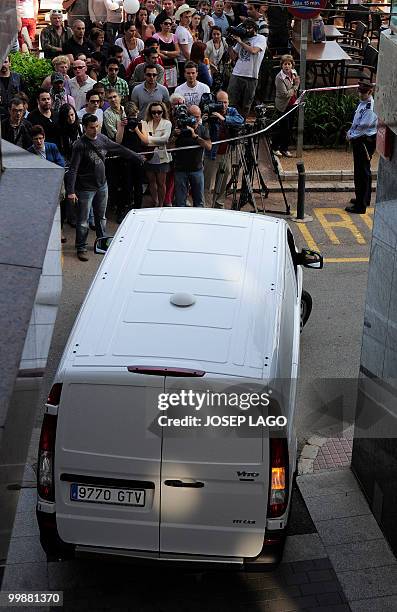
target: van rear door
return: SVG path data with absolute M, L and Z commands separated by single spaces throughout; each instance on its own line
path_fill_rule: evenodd
M 58 416 L 55 461 L 56 502 L 57 524 L 60 537 L 67 542 L 87 545 L 151 551 L 159 551 L 160 466 L 161 462 L 161 430 L 153 425 L 158 415 L 158 397 L 164 388 L 164 376 L 142 376 L 128 372 L 112 372 L 111 367 L 103 371 L 88 372 L 84 371 L 75 375 L 71 381 L 64 382 Z
M 207 418 L 213 416 L 248 415 L 251 411 L 245 411 L 231 407 L 207 405 L 198 410 L 190 405 L 176 411 L 171 408 L 164 412 L 169 418 L 189 416 L 201 419 L 200 425 L 189 427 L 165 426 L 163 430 L 161 489 L 160 555 L 168 553 L 230 557 L 253 557 L 261 552 L 263 544 L 267 509 L 269 466 L 268 461 L 268 438 L 263 435 L 263 428 L 218 426 L 206 427 Z M 209 387 L 205 379 L 173 379 L 166 377 L 165 393 L 197 392 L 205 394 Z M 232 389 L 224 384 L 217 385 L 211 380 L 211 392 L 232 392 L 238 394 L 244 390 L 236 385 Z

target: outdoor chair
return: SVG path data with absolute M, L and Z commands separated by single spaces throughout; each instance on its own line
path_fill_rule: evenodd
M 365 80 L 374 83 L 376 74 L 378 58 L 378 50 L 369 43 L 364 50 L 361 63 L 350 63 L 345 66 L 344 82 L 347 84 L 349 79 L 358 80 Z
M 371 11 L 371 21 L 368 35 L 369 35 L 372 44 L 372 40 L 377 40 L 379 44 L 380 35 L 382 31 L 388 29 L 388 22 L 389 16 L 385 15 L 380 11 Z
M 347 11 L 345 14 L 344 23 L 344 29 L 351 30 L 353 26 L 356 22 L 360 21 L 365 24 L 368 29 L 370 18 L 370 8 L 362 4 L 348 4 Z
M 360 21 L 351 24 L 355 26 L 351 29 L 346 30 L 342 29 L 340 30 L 342 34 L 342 39 L 338 39 L 339 45 L 343 47 L 347 46 L 351 49 L 353 47 L 360 50 L 362 49 L 363 42 L 366 37 L 367 29 L 367 25 Z M 349 54 L 351 52 L 347 51 Z

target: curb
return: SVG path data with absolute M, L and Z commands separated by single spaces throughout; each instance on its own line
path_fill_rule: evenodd
M 314 473 L 314 462 L 319 452 L 321 447 L 327 442 L 327 438 L 325 438 L 318 436 L 312 436 L 307 442 L 304 446 L 299 457 L 298 462 L 298 475 L 310 474 Z
M 312 192 L 354 192 L 354 185 L 347 183 L 343 184 L 339 183 L 323 183 L 306 183 L 305 188 L 305 193 Z M 286 193 L 297 192 L 297 184 L 290 182 L 283 182 L 283 188 Z M 270 193 L 281 193 L 281 189 L 279 183 L 269 182 L 267 186 L 268 186 Z

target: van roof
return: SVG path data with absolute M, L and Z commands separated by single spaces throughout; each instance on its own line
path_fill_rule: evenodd
M 120 227 L 90 289 L 71 336 L 65 358 L 71 366 L 113 366 L 144 365 L 195 368 L 211 373 L 262 379 L 264 364 L 269 365 L 276 346 L 278 313 L 283 291 L 284 249 L 285 221 L 269 216 L 223 210 L 162 208 L 134 211 L 129 214 Z M 195 303 L 187 307 L 176 306 L 169 301 L 172 296 L 180 291 L 194 297 Z

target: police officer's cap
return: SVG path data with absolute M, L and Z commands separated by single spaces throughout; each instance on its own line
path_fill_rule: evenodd
M 359 81 L 358 86 L 358 91 L 361 93 L 368 93 L 368 92 L 373 90 L 373 86 L 369 83 L 363 82 L 364 81 Z

